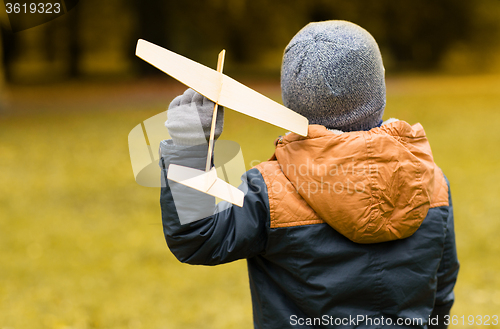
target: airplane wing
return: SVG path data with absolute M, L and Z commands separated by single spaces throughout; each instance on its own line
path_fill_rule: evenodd
M 147 62 L 213 101 L 220 105 L 299 134 L 307 137 L 308 127 L 308 120 L 303 116 L 291 110 L 227 76 L 208 67 L 147 41 L 140 39 L 137 44 L 136 55 Z

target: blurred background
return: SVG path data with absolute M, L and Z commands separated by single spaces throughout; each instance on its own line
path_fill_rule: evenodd
M 200 267 L 181 264 L 170 254 L 163 238 L 159 205 L 159 189 L 139 186 L 134 180 L 128 152 L 127 137 L 131 129 L 146 119 L 165 110 L 171 100 L 186 87 L 134 56 L 137 39 L 142 38 L 214 68 L 219 50 L 227 49 L 225 72 L 262 93 L 280 102 L 279 76 L 282 53 L 289 40 L 308 22 L 332 19 L 351 20 L 368 30 L 379 43 L 386 67 L 388 100 L 384 119 L 395 117 L 412 123 L 421 122 L 428 133 L 436 161 L 451 181 L 459 257 L 462 265 L 456 289 L 456 302 L 452 311 L 458 320 L 456 327 L 469 327 L 468 316 L 500 315 L 500 246 L 497 235 L 500 231 L 500 137 L 497 132 L 500 124 L 500 2 L 496 0 L 416 0 L 412 1 L 368 0 L 251 0 L 163 1 L 149 0 L 80 0 L 70 12 L 42 25 L 14 33 L 1 5 L 0 85 L 0 328 L 253 328 L 251 305 L 245 261 L 214 267 Z M 272 155 L 274 139 L 285 131 L 228 110 L 222 138 L 240 143 L 248 168 Z

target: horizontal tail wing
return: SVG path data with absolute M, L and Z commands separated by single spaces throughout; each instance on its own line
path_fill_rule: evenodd
M 243 191 L 240 190 L 221 179 L 217 178 L 216 170 L 214 166 L 209 172 L 199 170 L 192 168 L 178 165 L 170 164 L 168 169 L 167 178 L 173 181 L 221 199 L 241 207 L 243 206 L 244 195 Z

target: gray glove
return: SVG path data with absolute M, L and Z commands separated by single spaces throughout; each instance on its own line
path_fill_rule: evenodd
M 194 145 L 207 144 L 210 137 L 210 131 L 214 106 L 213 102 L 192 89 L 187 89 L 184 94 L 176 97 L 170 104 L 167 113 L 167 120 L 165 124 L 175 145 Z M 223 129 L 223 118 L 224 110 L 222 106 L 218 108 L 215 131 L 215 140 L 219 137 Z

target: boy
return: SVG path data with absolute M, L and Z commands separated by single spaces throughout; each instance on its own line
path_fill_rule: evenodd
M 166 169 L 170 162 L 203 169 L 207 147 L 206 139 L 214 104 L 190 89 L 171 103 L 166 124 L 172 139 L 161 144 L 164 187 L 161 193 L 162 216 L 165 236 L 170 249 L 180 261 L 192 264 L 214 265 L 247 258 L 255 328 L 372 327 L 446 327 L 454 299 L 453 290 L 459 268 L 455 247 L 452 204 L 447 181 L 433 160 L 430 147 L 421 124 L 411 126 L 404 121 L 392 120 L 382 123 L 385 101 L 384 69 L 379 49 L 372 36 L 357 25 L 342 20 L 307 24 L 291 41 L 284 52 L 281 84 L 284 105 L 308 118 L 310 124 L 307 138 L 291 133 L 278 140 L 275 153 L 271 159 L 251 169 L 243 176 L 244 206 L 240 208 L 223 202 L 214 207 L 213 198 L 166 180 Z M 222 132 L 222 111 L 217 123 L 216 138 Z

